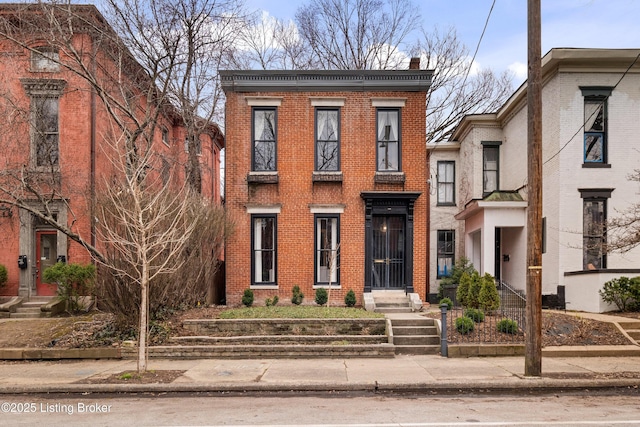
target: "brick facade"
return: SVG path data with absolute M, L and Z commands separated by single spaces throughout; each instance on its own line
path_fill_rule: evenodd
M 59 101 L 57 114 L 59 159 L 56 173 L 58 193 L 51 199 L 58 210 L 59 221 L 66 222 L 71 231 L 99 247 L 94 237 L 92 205 L 101 186 L 109 185 L 115 173 L 111 160 L 115 154 L 108 143 L 112 131 L 116 128 L 99 97 L 94 93 L 86 80 L 61 66 L 56 70 L 35 70 L 32 61 L 32 49 L 45 45 L 48 50 L 55 47 L 44 35 L 28 34 L 28 41 L 17 43 L 4 39 L 0 40 L 0 107 L 6 119 L 1 126 L 0 148 L 3 154 L 1 168 L 5 174 L 17 173 L 24 164 L 33 177 L 34 153 L 30 125 L 33 94 L 49 90 L 48 82 L 55 82 L 61 90 L 54 93 Z M 37 257 L 37 232 L 56 231 L 53 227 L 40 223 L 29 213 L 1 201 L 12 201 L 12 196 L 0 194 L 0 263 L 7 267 L 9 275 L 8 285 L 0 289 L 0 295 L 33 296 L 39 294 L 35 284 Z M 187 156 L 184 150 L 185 128 L 177 115 L 162 115 L 151 149 L 173 169 L 176 181 L 184 181 L 184 166 Z M 202 153 L 200 159 L 202 171 L 202 195 L 220 204 L 220 151 L 224 146 L 222 133 L 212 124 L 217 140 L 208 134 L 201 135 Z M 85 249 L 58 231 L 56 235 L 56 254 L 73 263 L 91 263 L 91 257 Z M 79 32 L 74 35 L 73 42 L 78 51 L 91 52 L 95 46 L 98 54 L 86 60 L 98 62 L 97 70 L 114 70 L 115 65 L 109 62 L 89 34 Z M 94 6 L 79 6 L 73 10 L 101 23 L 105 21 Z M 43 193 L 47 192 L 52 174 L 43 172 L 40 184 Z M 28 269 L 19 269 L 17 263 L 18 255 L 27 255 Z M 11 14 L 15 5 L 5 5 L 0 10 L 2 14 Z M 161 132 L 162 127 L 167 128 L 168 140 L 163 142 Z M 11 187 L 5 175 L 1 183 L 4 189 Z M 60 62 L 73 61 L 60 53 Z M 117 87 L 111 95 L 118 99 Z M 29 19 L 28 14 L 23 11 L 22 19 Z M 55 289 L 43 289 L 47 293 L 54 293 Z M 160 173 L 160 167 L 149 173 Z M 33 199 L 34 206 L 38 206 L 38 201 Z
M 292 286 L 299 285 L 307 303 L 313 303 L 314 296 L 316 259 L 314 212 L 331 212 L 339 216 L 339 286 L 332 285 L 331 304 L 342 304 L 345 293 L 351 290 L 355 291 L 360 306 L 365 289 L 366 247 L 365 213 L 366 194 L 375 198 L 416 197 L 411 212 L 401 214 L 413 231 L 413 246 L 404 248 L 405 262 L 412 261 L 413 288 L 423 299 L 426 293 L 427 263 L 427 164 L 425 142 L 425 93 L 428 86 L 399 90 L 386 81 L 382 90 L 361 85 L 354 88 L 342 82 L 330 80 L 341 72 L 313 72 L 314 83 L 332 81 L 325 87 L 291 90 L 285 80 L 297 79 L 298 83 L 307 81 L 307 74 L 293 74 L 284 80 L 275 72 L 249 73 L 250 78 L 257 77 L 268 84 L 258 89 L 237 85 L 245 76 L 229 70 L 223 74 L 223 86 L 226 92 L 226 208 L 229 216 L 235 223 L 234 233 L 226 245 L 225 254 L 227 265 L 226 290 L 228 305 L 238 305 L 245 289 L 252 288 L 258 304 L 277 294 L 281 301 L 290 301 Z M 267 286 L 252 283 L 252 235 L 251 214 L 274 211 L 277 218 L 277 279 Z M 398 173 L 376 173 L 376 105 L 388 105 L 401 105 L 401 167 Z M 277 107 L 277 172 L 266 173 L 252 172 L 252 109 L 257 105 L 272 105 Z M 340 129 L 340 172 L 322 173 L 315 171 L 315 111 L 318 105 L 339 105 Z M 414 82 L 430 76 L 430 72 L 419 71 L 406 78 Z M 407 75 L 400 71 L 374 75 L 381 79 Z

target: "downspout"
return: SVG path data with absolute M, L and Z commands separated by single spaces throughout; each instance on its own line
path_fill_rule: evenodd
M 95 212 L 96 202 L 96 184 L 95 182 L 96 170 L 96 99 L 95 88 L 92 87 L 90 94 L 90 172 L 90 195 L 91 199 L 90 212 L 90 221 L 91 245 L 96 248 L 96 216 Z M 95 76 L 96 68 L 96 49 L 94 44 L 93 49 L 93 53 L 91 61 L 91 71 Z

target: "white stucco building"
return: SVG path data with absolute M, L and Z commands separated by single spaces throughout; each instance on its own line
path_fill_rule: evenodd
M 596 312 L 604 312 L 615 308 L 603 302 L 597 292 L 607 280 L 621 276 L 640 276 L 640 248 L 623 254 L 602 250 L 608 239 L 604 223 L 640 200 L 638 184 L 629 180 L 629 175 L 640 163 L 640 49 L 563 49 L 551 49 L 542 59 L 543 151 L 543 258 L 542 282 L 543 303 L 566 305 L 566 309 Z M 487 272 L 523 291 L 526 282 L 527 134 L 526 82 L 511 97 L 497 113 L 468 116 L 461 121 L 449 142 L 429 145 L 431 178 L 430 265 L 430 291 L 437 292 L 440 277 L 450 270 L 449 260 L 465 255 L 482 274 Z

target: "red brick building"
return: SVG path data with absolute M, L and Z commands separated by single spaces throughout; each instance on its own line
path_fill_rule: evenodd
M 239 304 L 244 290 L 252 288 L 258 303 L 277 294 L 282 301 L 289 301 L 293 285 L 299 285 L 307 302 L 312 302 L 317 287 L 331 287 L 331 302 L 341 304 L 349 289 L 356 293 L 359 305 L 363 304 L 363 297 L 375 290 L 396 289 L 418 294 L 423 301 L 427 298 L 428 177 L 425 135 L 425 99 L 432 74 L 429 70 L 412 69 L 395 71 L 223 71 L 221 77 L 226 96 L 226 136 L 225 205 L 229 216 L 235 223 L 235 230 L 225 247 L 227 304 Z
M 0 106 L 3 116 L 0 145 L 0 263 L 8 268 L 9 283 L 0 290 L 0 295 L 34 296 L 55 294 L 56 288 L 41 281 L 41 272 L 59 259 L 77 263 L 86 263 L 92 261 L 86 249 L 30 212 L 12 206 L 12 201 L 19 200 L 36 210 L 47 208 L 57 220 L 95 246 L 100 246 L 96 240 L 94 216 L 97 191 L 115 174 L 112 161 L 113 117 L 107 114 L 105 103 L 88 81 L 65 66 L 67 60 L 71 68 L 79 66 L 71 56 L 69 46 L 105 81 L 123 64 L 112 63 L 104 35 L 114 33 L 94 6 L 72 6 L 75 28 L 67 48 L 58 47 L 50 38 L 45 27 L 41 34 L 19 30 L 25 22 L 37 20 L 42 11 L 38 6 L 7 4 L 0 7 L 0 13 L 24 38 L 19 40 L 0 39 Z M 158 169 L 150 172 L 174 177 L 177 181 L 184 180 L 187 157 L 185 150 L 186 131 L 181 118 L 170 108 L 163 107 L 152 137 L 152 149 L 158 161 Z M 223 135 L 215 124 L 211 124 L 199 140 L 199 157 L 202 174 L 202 195 L 215 202 L 220 202 L 220 152 L 224 144 Z M 99 90 L 114 91 L 106 95 L 115 103 L 143 97 L 135 93 L 126 93 L 131 99 L 122 99 L 123 86 L 103 84 Z M 140 65 L 126 58 L 128 73 L 143 70 Z M 29 177 L 29 181 L 13 188 L 11 181 L 17 177 Z M 37 186 L 43 197 L 38 198 L 23 185 Z M 141 115 L 149 111 L 142 101 L 139 111 Z M 132 74 L 125 74 L 124 80 L 141 78 Z

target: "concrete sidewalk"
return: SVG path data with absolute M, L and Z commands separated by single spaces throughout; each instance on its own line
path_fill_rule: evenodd
M 237 392 L 332 391 L 384 392 L 389 391 L 438 392 L 525 390 L 539 391 L 562 389 L 628 387 L 637 389 L 640 383 L 640 357 L 542 357 L 542 377 L 524 377 L 524 357 L 486 357 L 449 359 L 438 356 L 417 356 L 411 355 L 385 359 L 248 359 L 153 360 L 149 361 L 149 370 L 180 370 L 185 372 L 171 383 L 137 384 L 128 383 L 90 384 L 78 383 L 89 379 L 106 378 L 112 374 L 136 369 L 136 360 L 98 360 L 19 362 L 0 362 L 0 393 L 101 393 L 124 392 Z

